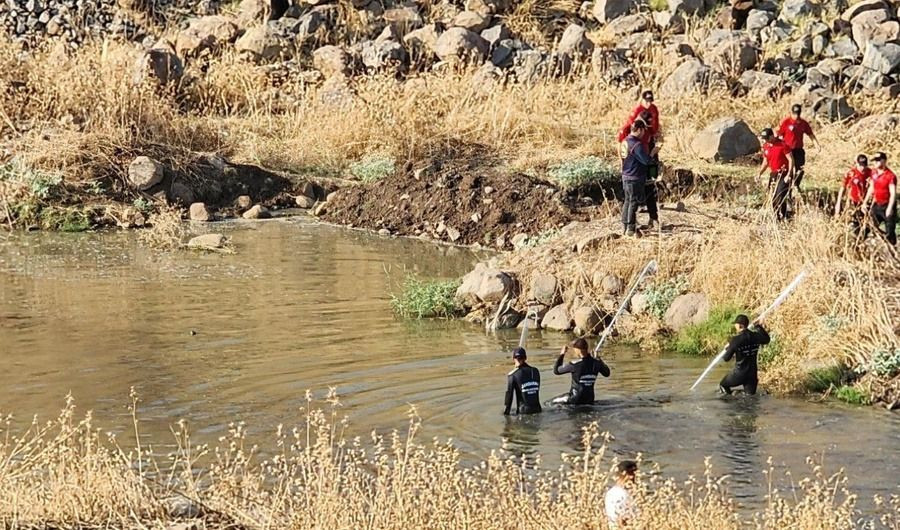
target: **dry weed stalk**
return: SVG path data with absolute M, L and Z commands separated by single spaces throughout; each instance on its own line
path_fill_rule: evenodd
M 57 420 L 42 425 L 36 421 L 21 435 L 13 435 L 8 417 L 0 443 L 0 518 L 8 527 L 43 526 L 163 527 L 171 521 L 169 497 L 189 497 L 207 524 L 224 523 L 251 528 L 485 528 L 607 528 L 602 497 L 611 483 L 611 461 L 595 424 L 584 430 L 582 452 L 563 455 L 563 464 L 554 470 L 526 462 L 505 450 L 495 451 L 473 467 L 462 463 L 459 451 L 450 443 L 435 441 L 427 445 L 418 440 L 420 421 L 413 408 L 407 432 L 373 433 L 368 441 L 347 435 L 347 424 L 332 393 L 325 408 L 317 408 L 310 395 L 301 425 L 291 429 L 278 425 L 267 458 L 249 441 L 243 423 L 234 423 L 215 446 L 195 445 L 184 422 L 173 429 L 175 447 L 168 455 L 157 454 L 149 444 L 126 450 L 114 435 L 101 436 L 89 415 L 77 421 L 71 397 Z M 664 477 L 656 466 L 646 465 L 635 490 L 639 515 L 633 528 L 740 528 L 751 522 L 756 528 L 854 528 L 861 514 L 855 507 L 856 497 L 847 491 L 842 473 L 827 475 L 812 462 L 812 474 L 782 493 L 771 486 L 765 509 L 748 520 L 728 494 L 726 478 L 716 478 L 708 460 L 702 472 L 684 482 Z M 876 499 L 885 524 L 897 524 L 900 498 Z M 135 395 L 131 397 L 135 438 L 141 440 Z M 771 482 L 772 466 L 765 472 Z

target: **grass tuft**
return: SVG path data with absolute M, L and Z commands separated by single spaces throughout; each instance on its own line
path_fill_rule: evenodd
M 837 388 L 834 395 L 839 400 L 849 404 L 863 406 L 871 404 L 871 401 L 867 395 L 862 391 L 852 386 L 845 385 Z
M 455 300 L 455 293 L 460 284 L 460 280 L 423 280 L 411 275 L 405 279 L 400 295 L 393 296 L 391 302 L 394 311 L 403 318 L 412 318 L 416 319 L 442 317 L 450 317 L 459 313 L 460 309 Z
M 368 184 L 377 182 L 393 174 L 395 170 L 395 162 L 393 158 L 377 155 L 370 155 L 358 161 L 350 166 L 350 173 L 362 182 Z
M 570 190 L 589 185 L 610 185 L 616 183 L 620 177 L 620 171 L 609 163 L 595 156 L 585 157 L 565 162 L 551 167 L 548 172 L 554 181 L 563 189 Z
M 648 311 L 658 319 L 662 319 L 676 297 L 680 295 L 685 289 L 685 281 L 681 278 L 676 278 L 655 283 L 650 286 L 644 291 L 644 295 L 647 297 Z
M 821 393 L 827 391 L 833 387 L 840 387 L 845 375 L 845 370 L 840 366 L 831 366 L 831 367 L 815 369 L 808 373 L 807 378 L 806 387 L 808 391 Z
M 712 309 L 707 320 L 699 324 L 690 325 L 680 330 L 673 340 L 672 348 L 682 355 L 700 356 L 712 355 L 719 352 L 728 340 L 734 333 L 733 322 L 735 317 L 743 311 L 733 306 L 719 306 Z

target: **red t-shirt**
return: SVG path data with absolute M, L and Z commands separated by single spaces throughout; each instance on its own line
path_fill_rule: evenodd
M 791 150 L 796 149 L 803 148 L 803 143 L 804 135 L 812 135 L 812 129 L 808 122 L 801 118 L 794 120 L 791 116 L 784 119 L 780 125 L 777 133 L 784 141 Z
M 889 169 L 885 168 L 884 170 L 875 169 L 872 174 L 871 183 L 873 190 L 873 194 L 874 202 L 879 205 L 886 206 L 890 200 L 890 184 L 896 185 L 897 181 L 896 175 Z
M 762 148 L 765 159 L 771 172 L 775 173 L 787 169 L 789 164 L 787 156 L 791 149 L 782 141 L 778 139 L 773 140 L 765 143 Z
M 637 105 L 629 117 L 626 121 L 626 125 L 620 132 L 618 140 L 619 142 L 623 141 L 630 133 L 630 127 L 636 120 L 640 118 L 641 113 L 645 110 L 651 112 L 651 123 L 647 124 L 654 137 L 660 130 L 658 107 L 651 103 L 649 107 L 645 108 L 640 104 Z M 648 137 L 652 135 L 644 135 Z
M 866 168 L 861 172 L 856 166 L 849 170 L 844 179 L 844 187 L 849 193 L 850 200 L 855 204 L 860 204 L 863 200 L 867 191 L 868 183 L 872 173 L 871 168 Z

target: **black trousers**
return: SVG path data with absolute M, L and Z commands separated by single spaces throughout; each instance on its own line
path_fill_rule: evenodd
M 897 216 L 895 210 L 891 216 L 887 216 L 887 205 L 873 204 L 871 211 L 872 219 L 877 228 L 883 222 L 885 226 L 885 233 L 886 237 L 891 244 L 896 245 L 897 242 L 896 229 Z
M 644 200 L 644 196 L 646 184 L 646 179 L 636 180 L 623 180 L 624 200 L 622 211 L 622 220 L 623 226 L 626 232 L 633 232 L 636 227 L 636 216 L 638 207 Z
M 738 373 L 733 371 L 727 375 L 721 380 L 719 385 L 721 390 L 727 394 L 731 394 L 733 387 L 742 386 L 745 393 L 749 395 L 755 395 L 757 390 L 758 383 L 758 379 L 756 375 Z
M 792 149 L 792 155 L 794 159 L 795 175 L 793 185 L 799 189 L 804 174 L 804 170 L 806 158 L 805 148 Z
M 790 215 L 788 205 L 792 183 L 789 178 L 786 183 L 786 170 L 780 172 L 772 173 L 770 177 L 770 185 L 774 183 L 775 187 L 775 191 L 772 198 L 772 206 L 775 212 L 776 219 L 780 221 L 787 219 Z
M 648 179 L 645 184 L 644 191 L 644 204 L 645 204 L 651 221 L 658 222 L 659 218 L 658 213 L 658 195 L 656 181 L 654 180 Z

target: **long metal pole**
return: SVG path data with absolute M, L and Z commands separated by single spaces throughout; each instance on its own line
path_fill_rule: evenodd
M 795 278 L 781 293 L 772 304 L 758 316 L 754 323 L 763 319 L 770 313 L 783 303 L 787 298 L 805 278 L 808 274 L 808 270 L 802 270 Z M 716 356 L 690 388 L 693 391 L 697 386 L 722 359 L 725 355 L 727 350 L 727 344 L 726 347 Z

